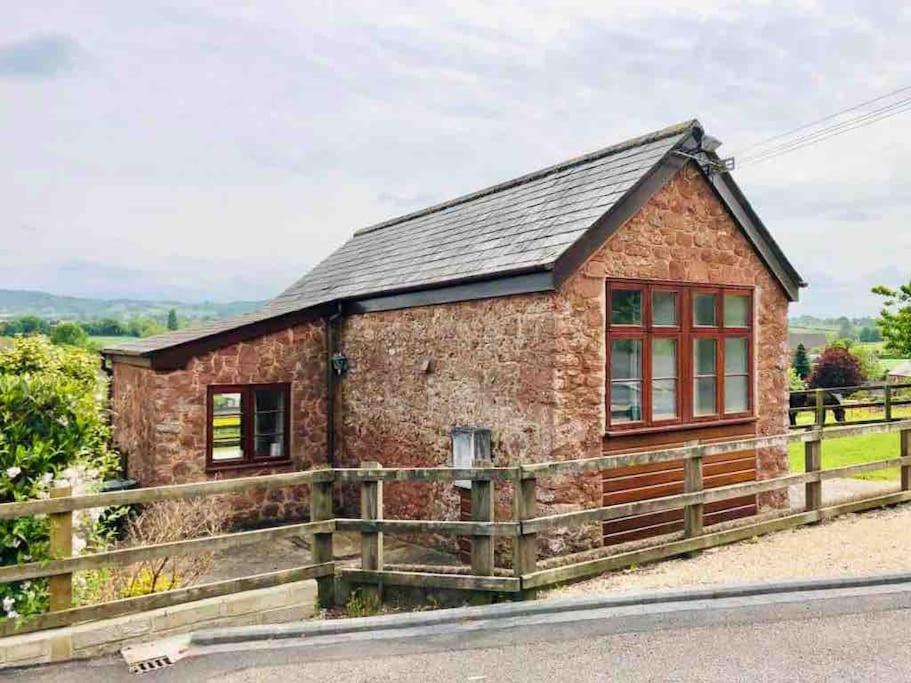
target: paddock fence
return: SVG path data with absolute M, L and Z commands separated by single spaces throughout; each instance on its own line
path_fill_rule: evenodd
M 427 468 L 382 467 L 377 463 L 364 463 L 358 468 L 323 469 L 75 496 L 66 489 L 55 489 L 51 498 L 0 504 L 0 519 L 49 515 L 51 560 L 0 567 L 0 584 L 49 578 L 50 611 L 19 623 L 8 621 L 0 625 L 0 635 L 54 628 L 307 579 L 316 579 L 320 605 L 331 606 L 336 598 L 336 583 L 381 592 L 386 585 L 467 591 L 475 598 L 528 599 L 541 589 L 619 569 L 691 553 L 777 531 L 826 520 L 843 514 L 911 501 L 911 419 L 883 423 L 820 428 L 786 434 L 574 460 L 505 466 L 482 463 L 470 468 L 433 467 Z M 74 511 L 304 485 L 310 488 L 310 522 L 73 556 L 71 527 Z M 72 607 L 73 572 L 125 565 L 156 558 L 238 548 L 254 543 L 301 535 L 311 536 L 311 563 L 306 566 L 187 587 L 93 605 Z M 600 473 L 606 469 L 683 460 L 686 485 L 682 494 L 553 514 L 538 514 L 538 482 L 547 478 Z M 684 509 L 684 530 L 680 538 L 622 552 L 576 560 L 571 556 L 541 563 L 538 535 L 629 516 Z M 383 518 L 383 482 L 413 483 L 471 481 L 471 519 L 467 521 L 401 519 Z M 775 478 L 703 489 L 703 463 L 706 456 L 742 450 L 779 447 L 803 442 L 806 471 Z M 404 569 L 383 562 L 383 534 L 428 534 L 471 538 L 471 562 L 463 569 L 445 566 Z M 715 501 L 773 491 L 797 485 L 805 486 L 805 510 L 715 531 L 704 529 L 704 506 Z M 895 433 L 900 437 L 895 457 L 830 469 L 822 469 L 823 442 L 875 433 Z M 899 467 L 899 485 L 896 491 L 823 507 L 822 488 L 825 480 Z M 360 566 L 348 567 L 333 558 L 333 534 L 344 531 L 360 534 Z M 333 510 L 334 485 L 345 483 L 360 486 L 360 517 L 338 517 Z M 508 521 L 494 519 L 494 486 L 512 486 L 512 509 Z M 498 538 L 511 539 L 512 567 L 494 567 L 494 544 Z
M 791 418 L 791 429 L 803 429 L 822 428 L 833 422 L 855 425 L 887 422 L 911 418 L 911 383 L 893 383 L 875 383 L 853 386 L 799 390 L 790 392 L 791 404 L 789 411 Z M 838 411 L 842 411 L 843 420 L 838 420 Z M 829 416 L 834 418 L 831 422 Z

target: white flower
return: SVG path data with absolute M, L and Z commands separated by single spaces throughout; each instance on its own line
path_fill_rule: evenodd
M 8 467 L 6 471 L 7 476 L 10 480 L 14 479 L 22 472 L 21 468 L 16 466 Z
M 19 614 L 15 610 L 11 610 L 7 612 L 7 618 L 12 619 L 18 618 Z
M 51 472 L 47 472 L 42 475 L 41 480 L 42 485 L 46 485 L 50 484 L 53 479 L 53 475 Z
M 13 608 L 15 604 L 15 599 L 9 596 L 4 598 L 2 602 L 3 610 L 6 612 L 10 612 Z

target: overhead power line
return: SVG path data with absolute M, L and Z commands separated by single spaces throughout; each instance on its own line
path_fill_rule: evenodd
M 826 121 L 831 120 L 846 113 L 860 109 L 868 105 L 888 98 L 903 92 L 911 90 L 911 85 L 902 87 L 880 96 L 873 98 L 807 123 L 779 134 L 764 139 L 751 144 L 741 150 L 741 154 L 764 145 Z
M 882 101 L 901 93 L 911 90 L 910 85 L 834 113 L 749 146 L 746 150 L 753 149 L 757 150 L 738 159 L 738 166 L 748 165 L 762 162 L 803 148 L 906 112 L 911 110 L 911 95 L 826 126 L 819 126 L 820 123 L 834 120 L 848 112 L 861 110 L 873 103 Z M 777 141 L 777 144 L 768 144 Z

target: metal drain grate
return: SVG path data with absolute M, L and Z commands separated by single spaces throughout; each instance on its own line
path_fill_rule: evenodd
M 129 668 L 130 673 L 141 674 L 159 670 L 174 665 L 169 656 L 165 655 L 140 661 L 130 665 Z

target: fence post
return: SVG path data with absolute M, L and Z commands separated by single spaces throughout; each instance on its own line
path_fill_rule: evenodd
M 471 484 L 471 517 L 473 522 L 494 522 L 494 509 L 493 482 L 489 480 L 473 480 Z M 472 536 L 471 563 L 472 574 L 482 576 L 494 575 L 494 540 L 492 535 L 476 535 Z M 490 467 L 492 464 L 490 460 L 477 460 L 475 467 Z
M 819 434 L 817 434 L 805 441 L 805 472 L 817 472 L 821 470 L 822 441 Z M 808 511 L 821 509 L 822 505 L 822 481 L 805 482 L 805 509 Z
M 536 478 L 523 478 L 522 467 L 518 466 L 515 471 L 517 476 L 514 486 L 513 515 L 514 519 L 520 526 L 519 534 L 514 541 L 514 555 L 513 560 L 515 576 L 521 580 L 522 575 L 534 572 L 537 565 L 537 533 L 525 533 L 521 528 L 521 521 L 533 519 L 537 513 Z M 536 593 L 535 589 L 522 590 L 523 599 L 533 599 Z
M 911 456 L 911 430 L 902 430 L 900 433 L 900 454 L 903 458 Z M 901 477 L 901 491 L 907 491 L 911 490 L 911 465 L 905 464 L 900 467 Z
M 49 547 L 51 559 L 64 559 L 72 556 L 72 511 L 49 514 L 50 526 L 50 532 Z M 66 610 L 72 607 L 72 574 L 60 574 L 49 578 L 50 611 Z M 50 498 L 69 497 L 72 493 L 71 486 L 67 485 L 51 489 Z
M 311 521 L 325 521 L 333 518 L 333 480 L 324 481 L 315 481 L 311 484 L 310 499 L 310 511 Z M 316 564 L 328 562 L 332 562 L 334 558 L 333 547 L 333 533 L 314 533 L 312 544 L 312 561 Z M 321 607 L 328 608 L 334 606 L 334 575 L 316 578 L 318 593 L 318 602 Z
M 361 569 L 366 570 L 378 571 L 383 569 L 383 532 L 367 531 L 361 531 Z M 364 480 L 361 484 L 361 516 L 363 520 L 381 520 L 383 513 L 382 480 Z M 378 469 L 383 466 L 378 462 L 361 462 L 361 468 L 370 469 Z M 382 593 L 382 584 L 369 589 L 375 589 L 377 599 L 381 599 Z
M 824 427 L 825 419 L 824 390 L 818 387 L 815 391 L 815 404 L 816 408 L 815 415 L 815 424 L 820 428 Z
M 703 448 L 699 446 L 698 441 L 687 444 L 693 448 L 684 462 L 684 493 L 690 493 L 703 491 Z M 703 531 L 704 503 L 696 503 L 684 506 L 684 531 L 687 538 L 701 535 Z
M 886 383 L 884 387 L 884 417 L 886 422 L 892 421 L 892 390 L 890 384 Z

